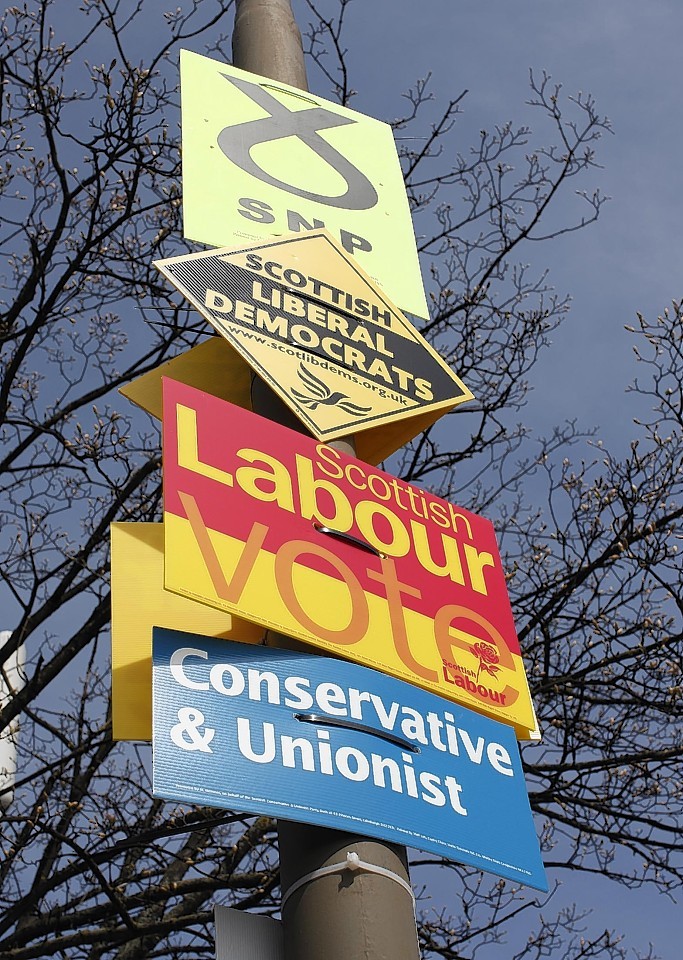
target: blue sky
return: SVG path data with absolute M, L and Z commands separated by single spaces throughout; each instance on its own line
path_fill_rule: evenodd
M 652 0 L 645 4 L 629 0 L 477 0 L 430 0 L 417 6 L 407 0 L 374 0 L 349 7 L 347 40 L 357 94 L 352 104 L 356 109 L 390 120 L 403 110 L 400 94 L 417 78 L 432 72 L 432 92 L 442 99 L 468 89 L 462 121 L 462 150 L 472 143 L 471 132 L 507 120 L 534 123 L 537 119 L 526 106 L 529 68 L 548 71 L 567 94 L 591 92 L 600 111 L 611 119 L 614 133 L 598 143 L 598 157 L 604 168 L 586 180 L 612 198 L 595 226 L 524 250 L 524 256 L 532 265 L 549 267 L 558 292 L 573 294 L 571 317 L 554 337 L 555 347 L 541 362 L 525 416 L 544 432 L 565 418 L 576 416 L 586 425 L 599 425 L 606 440 L 623 439 L 630 420 L 622 388 L 634 372 L 630 337 L 623 330 L 638 310 L 653 316 L 681 294 L 680 194 L 682 189 L 679 44 L 683 25 L 683 12 L 677 0 Z M 304 2 L 295 7 L 301 27 L 308 21 Z M 577 201 L 570 195 L 564 199 L 568 207 Z

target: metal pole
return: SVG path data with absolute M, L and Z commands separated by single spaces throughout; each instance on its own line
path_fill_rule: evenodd
M 282 821 L 278 823 L 283 913 L 285 960 L 419 960 L 419 952 L 413 900 L 403 884 L 410 882 L 405 848 L 339 831 Z M 233 61 L 235 66 L 302 89 L 308 90 L 301 37 L 288 0 L 237 0 L 233 41 Z M 287 406 L 257 377 L 252 386 L 253 411 L 306 433 Z M 349 853 L 378 871 L 346 871 L 318 874 L 323 868 L 345 863 Z M 353 437 L 332 444 L 345 452 L 355 453 Z M 275 642 L 290 646 L 299 646 L 289 638 L 277 638 Z M 301 880 L 301 885 L 288 897 L 287 893 Z
M 237 0 L 232 46 L 234 65 L 241 68 L 304 90 L 308 90 L 301 35 L 294 18 L 289 0 Z

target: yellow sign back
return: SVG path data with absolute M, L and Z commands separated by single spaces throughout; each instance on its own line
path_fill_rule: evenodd
M 265 633 L 261 626 L 164 590 L 164 524 L 119 522 L 111 524 L 112 666 L 112 711 L 113 739 L 118 740 L 152 740 L 152 626 L 161 626 L 189 632 L 198 631 L 204 635 L 253 643 L 259 642 Z

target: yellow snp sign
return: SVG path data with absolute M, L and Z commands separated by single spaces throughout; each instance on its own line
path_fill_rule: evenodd
M 431 422 L 473 395 L 417 330 L 326 231 L 314 231 L 303 236 L 294 234 L 244 249 L 212 251 L 157 261 L 155 265 L 175 285 L 296 414 L 311 433 L 327 440 L 428 413 Z M 426 427 L 423 417 L 411 436 Z
M 260 642 L 265 632 L 262 627 L 226 612 L 164 590 L 164 524 L 120 522 L 111 525 L 111 586 L 112 608 L 111 638 L 112 648 L 112 716 L 113 736 L 114 740 L 152 740 L 152 626 L 160 626 L 190 632 L 198 631 L 207 636 L 253 643 Z
M 181 51 L 181 65 L 184 233 L 188 238 L 218 247 L 288 232 L 326 227 L 402 309 L 424 318 L 428 315 L 410 212 L 391 126 L 314 95 L 187 51 Z

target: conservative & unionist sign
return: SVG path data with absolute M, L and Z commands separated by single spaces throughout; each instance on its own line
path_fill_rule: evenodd
M 154 794 L 159 797 L 326 826 L 415 847 L 542 890 L 547 887 L 514 733 L 509 727 L 398 680 L 355 664 L 317 655 L 226 641 L 155 627 L 153 645 L 154 696 L 153 723 Z

